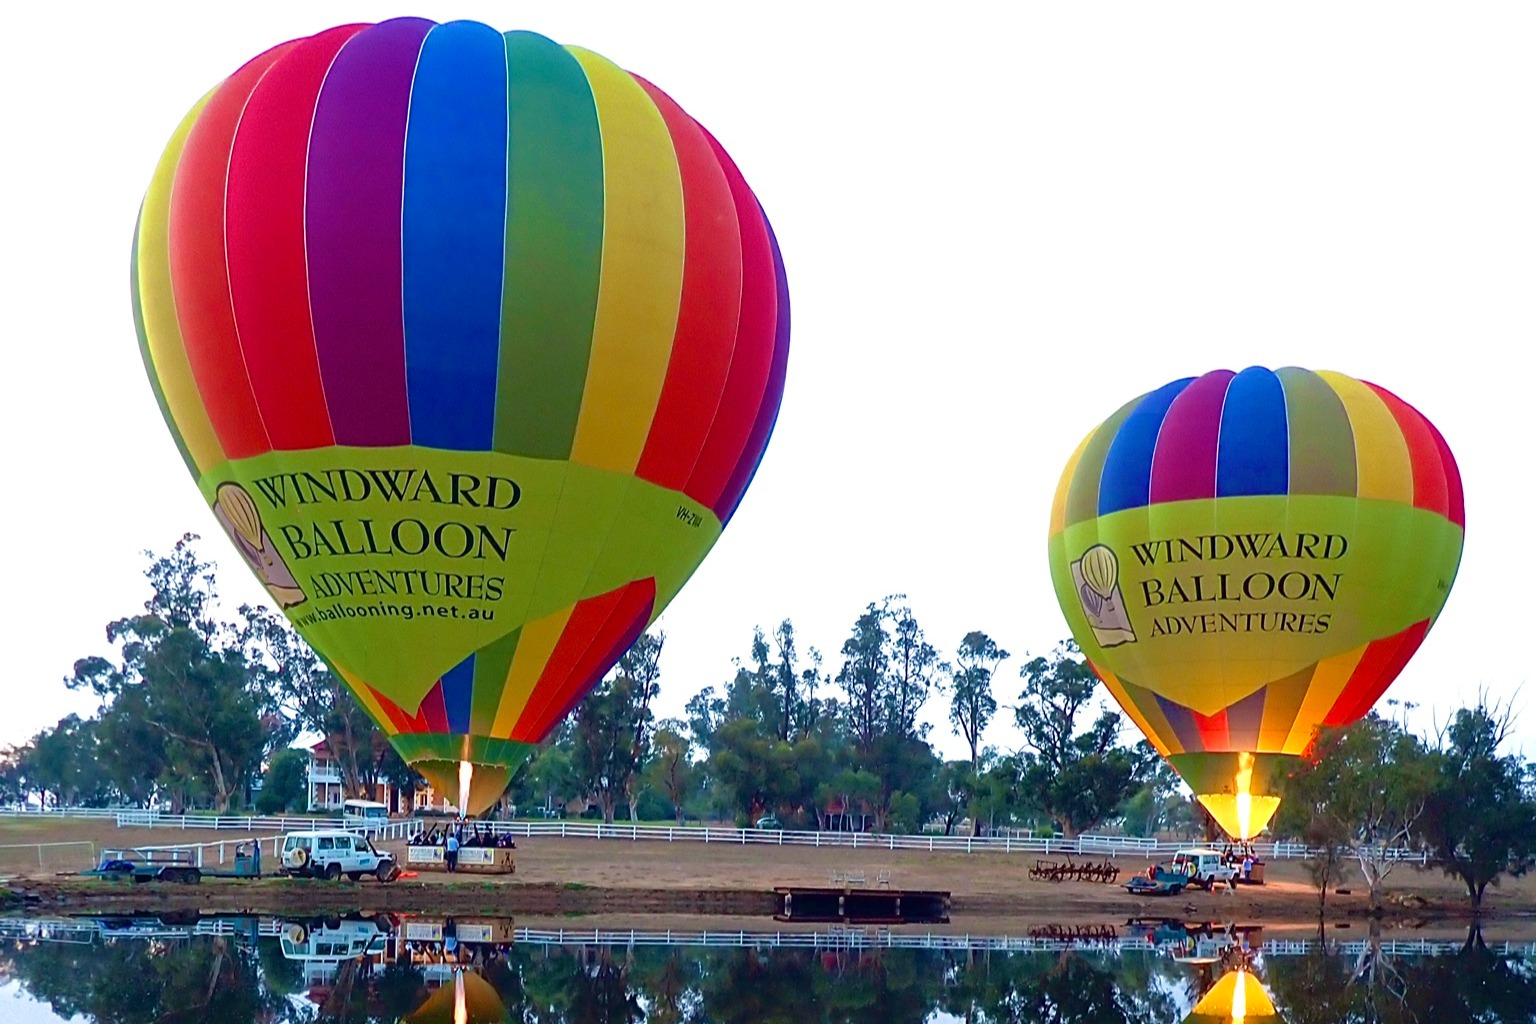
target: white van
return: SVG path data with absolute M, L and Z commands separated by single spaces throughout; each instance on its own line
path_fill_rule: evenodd
M 1190 878 L 1189 885 L 1202 887 L 1209 891 L 1218 885 L 1229 886 L 1238 873 L 1238 868 L 1220 851 L 1208 848 L 1186 848 L 1176 852 L 1172 864 L 1173 871 L 1181 871 Z
M 361 829 L 367 834 L 374 834 L 390 821 L 387 806 L 383 803 L 358 799 L 347 799 L 343 805 L 343 825 L 351 829 Z
M 355 882 L 366 874 L 373 874 L 381 881 L 391 881 L 397 875 L 397 868 L 392 855 L 375 849 L 367 837 L 347 831 L 336 829 L 291 832 L 285 836 L 281 857 L 283 869 L 294 877 L 321 877 L 336 881 L 344 874 Z

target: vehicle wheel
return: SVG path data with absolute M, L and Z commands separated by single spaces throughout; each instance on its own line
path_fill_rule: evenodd
M 324 878 L 331 881 L 336 881 L 341 877 L 342 871 L 340 864 L 333 862 L 324 868 L 323 873 Z
M 333 931 L 339 931 L 342 923 L 340 917 L 334 916 L 328 916 L 322 922 L 323 926 L 328 930 Z
M 201 871 L 197 868 L 188 868 L 183 870 L 178 880 L 184 884 L 199 884 L 201 879 Z
M 348 879 L 353 882 L 359 881 L 362 876 L 363 872 L 359 871 L 351 871 L 346 872 Z
M 379 865 L 376 871 L 376 878 L 382 883 L 386 883 L 394 881 L 398 876 L 399 870 L 393 861 L 385 861 Z

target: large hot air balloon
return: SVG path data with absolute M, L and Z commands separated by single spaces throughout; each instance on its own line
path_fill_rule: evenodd
M 789 338 L 788 294 L 776 240 L 754 195 L 721 146 L 661 90 L 593 53 L 528 33 L 410 18 L 337 28 L 268 49 L 193 106 L 167 146 L 142 205 L 133 254 L 133 302 L 150 382 L 188 469 L 238 549 L 300 632 L 350 686 L 406 759 L 470 813 L 491 805 L 515 767 L 656 618 L 711 548 L 754 475 L 779 409 Z
M 1446 600 L 1460 561 L 1464 522 L 1462 487 L 1455 462 L 1441 435 L 1420 413 L 1386 390 L 1337 373 L 1255 367 L 1178 380 L 1126 404 L 1090 434 L 1071 457 L 1056 492 L 1050 527 L 1050 561 L 1057 597 L 1080 647 L 1111 693 L 1230 835 L 1248 839 L 1260 831 L 1278 806 L 1277 786 L 1289 758 L 1305 753 L 1318 727 L 1350 723 L 1366 713 L 1415 652 Z

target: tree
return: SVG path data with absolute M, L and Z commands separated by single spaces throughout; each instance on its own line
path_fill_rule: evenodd
M 715 732 L 723 723 L 726 713 L 726 700 L 717 694 L 713 686 L 706 686 L 686 702 L 684 714 L 688 731 L 696 744 L 705 749 L 711 748 Z
M 1129 835 L 1152 837 L 1160 831 L 1190 825 L 1190 800 L 1180 793 L 1181 781 L 1175 771 L 1146 739 L 1137 742 L 1132 753 L 1139 766 L 1138 775 L 1145 781 L 1121 809 L 1125 830 Z
M 853 623 L 853 632 L 843 643 L 843 666 L 837 673 L 837 684 L 842 687 L 846 702 L 843 706 L 843 717 L 856 745 L 863 751 L 872 747 L 884 721 L 881 706 L 888 662 L 886 646 L 891 638 L 885 627 L 885 613 L 872 603 Z
M 992 677 L 998 665 L 1011 656 L 984 632 L 973 631 L 966 634 L 959 645 L 951 672 L 950 720 L 957 733 L 968 742 L 972 769 L 979 772 L 979 740 L 996 712 L 998 704 L 991 690 Z
M 348 797 L 373 799 L 391 747 L 366 711 L 345 686 L 286 620 L 265 608 L 242 606 L 243 623 L 236 635 L 248 667 L 274 716 L 286 724 L 286 731 L 277 731 L 278 746 L 286 746 L 299 732 L 323 736 L 341 774 L 343 789 Z
M 54 796 L 57 806 L 76 805 L 94 806 L 106 803 L 112 787 L 104 765 L 109 759 L 101 757 L 99 733 L 96 722 L 83 719 L 72 713 L 58 722 L 54 728 L 40 731 L 20 754 L 18 767 L 29 787 Z
M 521 794 L 518 801 L 519 805 L 538 805 L 543 807 L 546 814 L 553 814 L 572 800 L 583 794 L 583 781 L 579 778 L 574 763 L 574 751 L 571 728 L 563 726 L 553 738 L 542 746 L 520 781 Z
M 1435 781 L 1435 764 L 1420 741 L 1398 725 L 1373 713 L 1348 726 L 1323 730 L 1315 741 L 1310 755 L 1288 776 L 1282 807 L 1289 809 L 1281 823 L 1317 839 L 1317 846 L 1339 842 L 1345 855 L 1355 858 L 1368 888 L 1372 908 L 1379 906 L 1382 883 L 1398 862 L 1388 857 L 1387 850 L 1412 845 L 1415 829 Z M 1329 880 L 1326 870 L 1318 878 Z
M 1109 816 L 1141 786 L 1143 765 L 1130 751 L 1116 744 L 1123 721 L 1119 714 L 1104 707 L 1087 731 L 1079 732 L 1079 719 L 1094 697 L 1097 680 L 1072 641 L 1057 647 L 1050 658 L 1034 657 L 1019 670 L 1024 686 L 1014 716 L 1029 748 L 1018 761 L 1020 798 L 1053 820 L 1066 836 L 1076 836 Z
M 289 747 L 278 751 L 270 760 L 256 804 L 257 810 L 264 814 L 277 814 L 292 810 L 303 809 L 307 801 L 307 786 L 308 752 Z
M 641 768 L 649 754 L 654 718 L 649 705 L 659 691 L 659 659 L 665 640 L 665 633 L 642 635 L 620 661 L 620 672 L 628 678 L 630 695 L 637 705 L 634 711 L 629 756 L 631 766 L 626 779 L 625 790 L 632 824 L 638 821 L 636 785 L 641 776 Z
M 886 731 L 900 736 L 923 737 L 928 727 L 918 727 L 917 717 L 934 686 L 940 663 L 936 650 L 926 639 L 910 608 L 904 604 L 888 612 L 892 625 L 890 664 L 892 670 L 887 699 L 888 705 Z
M 1526 766 L 1518 756 L 1498 754 L 1510 731 L 1511 717 L 1508 708 L 1488 704 L 1484 698 L 1472 709 L 1460 709 L 1437 739 L 1435 778 L 1416 831 L 1428 848 L 1435 864 L 1464 883 L 1474 914 L 1480 913 L 1484 892 L 1504 874 L 1523 875 L 1536 859 L 1536 806 L 1525 793 Z
M 165 764 L 182 768 L 206 781 L 221 813 L 253 777 L 267 741 L 260 717 L 265 698 L 248 669 L 239 645 L 228 640 L 229 630 L 210 617 L 216 596 L 211 567 L 194 552 L 195 535 L 183 535 L 168 556 L 145 552 L 150 561 L 146 574 L 154 588 L 143 613 L 115 621 L 107 627 L 107 640 L 118 647 L 118 661 L 95 656 L 78 660 L 65 685 L 93 691 L 110 712 L 124 699 L 131 714 L 157 733 L 164 744 Z
M 996 666 L 1011 655 L 983 632 L 973 631 L 965 635 L 958 647 L 954 664 L 942 666 L 950 675 L 950 721 L 956 731 L 969 745 L 971 773 L 974 778 L 980 771 L 979 741 L 999 707 L 990 687 Z M 972 809 L 972 835 L 980 835 L 980 818 Z
M 963 760 L 952 760 L 944 763 L 939 774 L 939 783 L 941 798 L 938 811 L 944 816 L 944 836 L 950 836 L 963 815 L 971 806 L 979 788 L 979 781 L 975 767 L 971 762 Z M 973 811 L 973 835 L 979 834 L 979 821 L 975 820 Z
M 620 661 L 614 673 L 600 683 L 576 708 L 574 767 L 602 811 L 605 823 L 612 823 L 620 796 L 629 799 L 632 819 L 635 811 L 630 787 L 648 750 L 652 715 L 649 703 L 659 688 L 659 657 L 664 637 L 643 634 Z
M 1307 811 L 1298 832 L 1310 851 L 1302 864 L 1318 893 L 1320 919 L 1325 913 L 1328 888 L 1344 880 L 1350 839 L 1348 827 L 1336 817 L 1327 813 L 1313 813 Z
M 675 720 L 666 720 L 658 726 L 653 741 L 654 755 L 650 764 L 649 774 L 657 788 L 665 794 L 672 805 L 677 823 L 683 825 L 685 818 L 685 804 L 695 788 L 696 770 L 691 760 L 691 745 L 685 733 L 685 726 Z
M 874 816 L 876 829 L 885 829 L 897 802 L 907 795 L 918 801 L 917 817 L 934 804 L 935 783 L 941 763 L 925 740 L 928 727 L 917 722 L 918 715 L 933 686 L 939 663 L 935 649 L 925 641 L 924 633 L 899 594 L 866 606 L 842 647 L 844 661 L 836 679 L 845 694 L 840 715 L 852 747 L 847 756 L 850 769 L 878 780 L 877 790 L 860 800 Z

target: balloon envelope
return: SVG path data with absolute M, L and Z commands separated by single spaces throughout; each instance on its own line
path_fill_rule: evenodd
M 788 294 L 776 240 L 752 192 L 719 144 L 659 89 L 594 54 L 529 33 L 409 18 L 337 28 L 267 50 L 204 96 L 172 136 L 144 199 L 133 250 L 133 300 L 148 376 L 184 460 L 226 532 L 300 632 L 340 674 L 401 752 L 450 794 L 459 760 L 479 764 L 470 811 L 490 804 L 515 766 L 662 611 L 703 558 L 738 505 L 763 453 L 779 407 L 788 349 Z
M 1252 973 L 1246 970 L 1236 970 L 1223 975 L 1192 1009 L 1182 1024 L 1281 1024 L 1281 1019 L 1264 987 Z
M 1086 438 L 1069 462 L 1056 492 L 1050 528 L 1050 562 L 1058 600 L 1082 649 L 1111 693 L 1231 834 L 1254 836 L 1279 804 L 1276 788 L 1287 758 L 1304 753 L 1318 727 L 1345 724 L 1365 714 L 1416 650 L 1445 602 L 1459 565 L 1464 523 L 1462 488 L 1454 459 L 1440 434 L 1422 415 L 1386 390 L 1333 372 L 1254 368 L 1176 381 L 1126 404 Z

